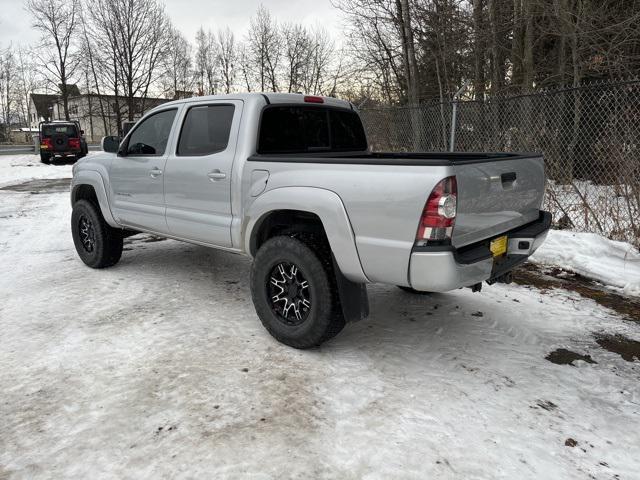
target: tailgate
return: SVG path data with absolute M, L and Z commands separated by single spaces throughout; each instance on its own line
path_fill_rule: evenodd
M 454 168 L 457 182 L 458 200 L 457 214 L 452 239 L 452 245 L 459 247 L 491 237 L 533 221 L 538 218 L 543 198 L 545 186 L 544 164 L 541 156 L 527 155 L 508 159 L 487 160 L 456 164 Z

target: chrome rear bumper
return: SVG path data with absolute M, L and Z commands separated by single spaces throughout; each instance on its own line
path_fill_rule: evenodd
M 507 254 L 499 258 L 494 259 L 489 249 L 491 238 L 459 250 L 449 246 L 440 247 L 426 247 L 414 250 L 411 256 L 409 270 L 409 285 L 416 290 L 434 292 L 444 292 L 463 287 L 468 287 L 503 275 L 525 261 L 544 242 L 551 224 L 551 215 L 547 212 L 541 212 L 539 219 L 527 225 L 501 234 L 508 236 L 508 245 Z

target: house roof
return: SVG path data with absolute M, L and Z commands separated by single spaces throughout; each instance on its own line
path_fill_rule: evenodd
M 50 112 L 50 107 L 55 103 L 58 98 L 58 95 L 52 94 L 36 94 L 32 93 L 31 96 L 33 102 L 35 106 L 38 117 L 49 118 Z
M 81 94 L 79 88 L 76 84 L 68 84 L 67 87 L 67 91 L 69 96 L 78 96 Z M 62 86 L 60 83 L 58 86 L 61 92 L 62 92 Z

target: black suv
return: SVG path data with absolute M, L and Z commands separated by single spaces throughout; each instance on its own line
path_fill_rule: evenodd
M 86 141 L 83 136 L 84 131 L 80 129 L 79 123 L 75 121 L 54 121 L 52 122 L 42 122 L 39 124 L 40 144 L 40 155 L 42 163 L 48 164 L 56 158 L 66 159 L 72 157 L 77 160 L 87 155 L 88 149 Z

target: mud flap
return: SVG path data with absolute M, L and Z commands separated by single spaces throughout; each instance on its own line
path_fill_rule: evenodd
M 346 322 L 356 322 L 367 318 L 369 314 L 369 305 L 366 284 L 353 282 L 348 279 L 343 275 L 338 266 L 332 254 L 333 267 L 336 277 L 336 283 L 339 295 L 342 311 Z

